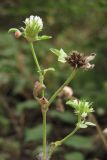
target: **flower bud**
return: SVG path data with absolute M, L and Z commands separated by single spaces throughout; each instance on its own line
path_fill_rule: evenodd
M 58 98 L 58 100 L 56 102 L 56 107 L 57 111 L 62 112 L 64 112 L 64 105 L 62 99 Z
M 23 34 L 18 30 L 15 32 L 15 37 L 18 38 Z
M 104 135 L 107 136 L 107 129 L 106 127 L 103 131 Z
M 71 87 L 67 86 L 66 85 L 60 93 L 59 96 L 63 98 L 70 99 L 73 95 L 73 91 Z
M 45 88 L 45 85 L 42 84 L 38 81 L 36 81 L 34 85 L 34 89 L 33 92 L 34 98 L 38 97 L 42 92 Z

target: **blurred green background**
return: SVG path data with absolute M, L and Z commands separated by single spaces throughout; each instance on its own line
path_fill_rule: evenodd
M 73 50 L 77 50 L 84 53 L 90 53 L 94 52 L 97 54 L 95 62 L 95 69 L 88 71 L 80 72 L 72 82 L 71 86 L 74 92 L 74 96 L 81 98 L 85 98 L 93 102 L 93 105 L 95 109 L 95 116 L 103 131 L 107 126 L 107 0 L 30 0 L 5 0 L 0 2 L 0 160 L 8 160 L 16 159 L 25 160 L 37 159 L 37 156 L 41 149 L 42 139 L 42 125 L 41 127 L 42 118 L 39 107 L 35 101 L 32 93 L 34 82 L 38 79 L 37 74 L 35 71 L 35 66 L 28 43 L 22 39 L 17 40 L 11 35 L 7 33 L 9 28 L 14 27 L 20 28 L 24 25 L 23 20 L 31 15 L 38 15 L 43 19 L 44 25 L 43 34 L 51 35 L 53 37 L 51 40 L 35 43 L 35 50 L 43 68 L 54 67 L 56 71 L 47 75 L 45 83 L 48 87 L 47 96 L 50 96 L 54 92 L 56 88 L 63 83 L 71 71 L 68 66 L 58 63 L 56 57 L 48 50 L 51 48 L 63 48 L 68 53 Z M 81 131 L 70 139 L 53 155 L 52 159 L 73 160 L 107 160 L 107 153 L 103 143 L 96 129 L 94 128 L 88 128 Z M 73 129 L 76 120 L 74 114 L 69 108 L 65 106 L 65 112 L 58 112 L 56 109 L 56 105 L 54 102 L 48 114 L 48 143 L 62 137 Z

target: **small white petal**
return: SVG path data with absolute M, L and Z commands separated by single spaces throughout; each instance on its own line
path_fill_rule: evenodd
M 30 20 L 33 20 L 34 18 L 34 16 L 32 14 L 30 17 Z
M 92 55 L 86 56 L 86 61 L 89 62 L 93 60 L 95 58 L 96 54 L 94 53 L 90 54 Z
M 87 128 L 87 125 L 83 123 L 77 123 L 77 126 L 80 128 Z
M 84 112 L 82 115 L 83 118 L 87 117 L 87 113 Z
M 38 20 L 38 16 L 36 16 L 34 18 L 36 22 Z
M 95 65 L 94 64 L 86 63 L 82 68 L 86 69 L 90 69 L 94 68 Z
M 75 103 L 73 104 L 78 105 L 78 100 L 76 99 L 72 101 Z
M 26 18 L 25 20 L 25 24 L 28 24 L 29 22 L 29 18 Z
M 94 109 L 92 108 L 90 108 L 90 112 L 94 112 Z
M 97 126 L 93 123 L 91 122 L 87 122 L 84 124 L 92 126 Z
M 35 16 L 35 19 L 34 17 L 36 24 L 37 22 L 41 30 L 43 27 L 43 23 L 41 18 L 37 16 Z

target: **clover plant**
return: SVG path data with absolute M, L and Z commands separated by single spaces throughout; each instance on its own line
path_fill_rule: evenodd
M 40 153 L 38 158 L 41 160 L 49 160 L 51 157 L 56 148 L 61 145 L 69 138 L 76 133 L 79 129 L 83 128 L 87 128 L 89 126 L 94 126 L 96 125 L 91 122 L 87 121 L 87 118 L 90 113 L 94 112 L 94 110 L 91 102 L 89 102 L 84 99 L 80 100 L 76 98 L 72 98 L 72 97 L 66 102 L 67 106 L 69 106 L 73 108 L 78 120 L 73 131 L 72 131 L 62 139 L 50 143 L 49 147 L 47 147 L 47 132 L 46 134 L 47 126 L 46 120 L 47 116 L 47 113 L 56 97 L 61 93 L 78 73 L 78 70 L 83 70 L 87 71 L 94 68 L 94 64 L 89 63 L 95 58 L 95 53 L 92 53 L 88 55 L 86 55 L 77 51 L 72 51 L 68 54 L 61 48 L 60 50 L 52 48 L 49 50 L 57 56 L 59 62 L 64 63 L 64 65 L 68 65 L 68 69 L 71 70 L 71 74 L 67 77 L 65 82 L 56 90 L 50 98 L 47 98 L 45 93 L 47 89 L 46 85 L 44 83 L 45 76 L 48 72 L 49 71 L 55 71 L 55 69 L 53 68 L 48 68 L 42 69 L 38 60 L 38 54 L 36 54 L 34 49 L 34 45 L 37 46 L 37 41 L 46 40 L 51 38 L 53 37 L 44 35 L 40 36 L 40 33 L 43 29 L 43 23 L 42 19 L 38 16 L 35 16 L 31 15 L 30 17 L 25 19 L 24 24 L 24 26 L 19 29 L 15 28 L 10 28 L 9 33 L 13 32 L 14 33 L 16 38 L 24 37 L 29 45 L 35 63 L 36 69 L 36 71 L 38 75 L 38 81 L 35 82 L 33 92 L 34 97 L 36 101 L 34 102 L 39 104 L 42 113 L 43 119 L 43 148 L 42 153 Z

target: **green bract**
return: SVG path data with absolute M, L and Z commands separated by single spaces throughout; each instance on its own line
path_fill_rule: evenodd
M 67 104 L 74 108 L 75 112 L 78 116 L 79 122 L 78 121 L 77 126 L 81 128 L 85 128 L 89 125 L 94 126 L 94 124 L 90 122 L 86 122 L 85 118 L 91 113 L 94 112 L 93 108 L 92 107 L 92 103 L 88 102 L 84 100 L 79 100 L 81 101 L 75 100 L 70 100 L 65 104 Z
M 71 100 L 66 103 L 67 104 L 71 106 L 75 109 L 75 113 L 76 113 L 82 116 L 83 118 L 87 116 L 89 113 L 94 112 L 93 108 L 92 107 L 92 103 L 90 103 L 84 100 L 79 101 L 77 100 L 72 100 L 74 101 Z

